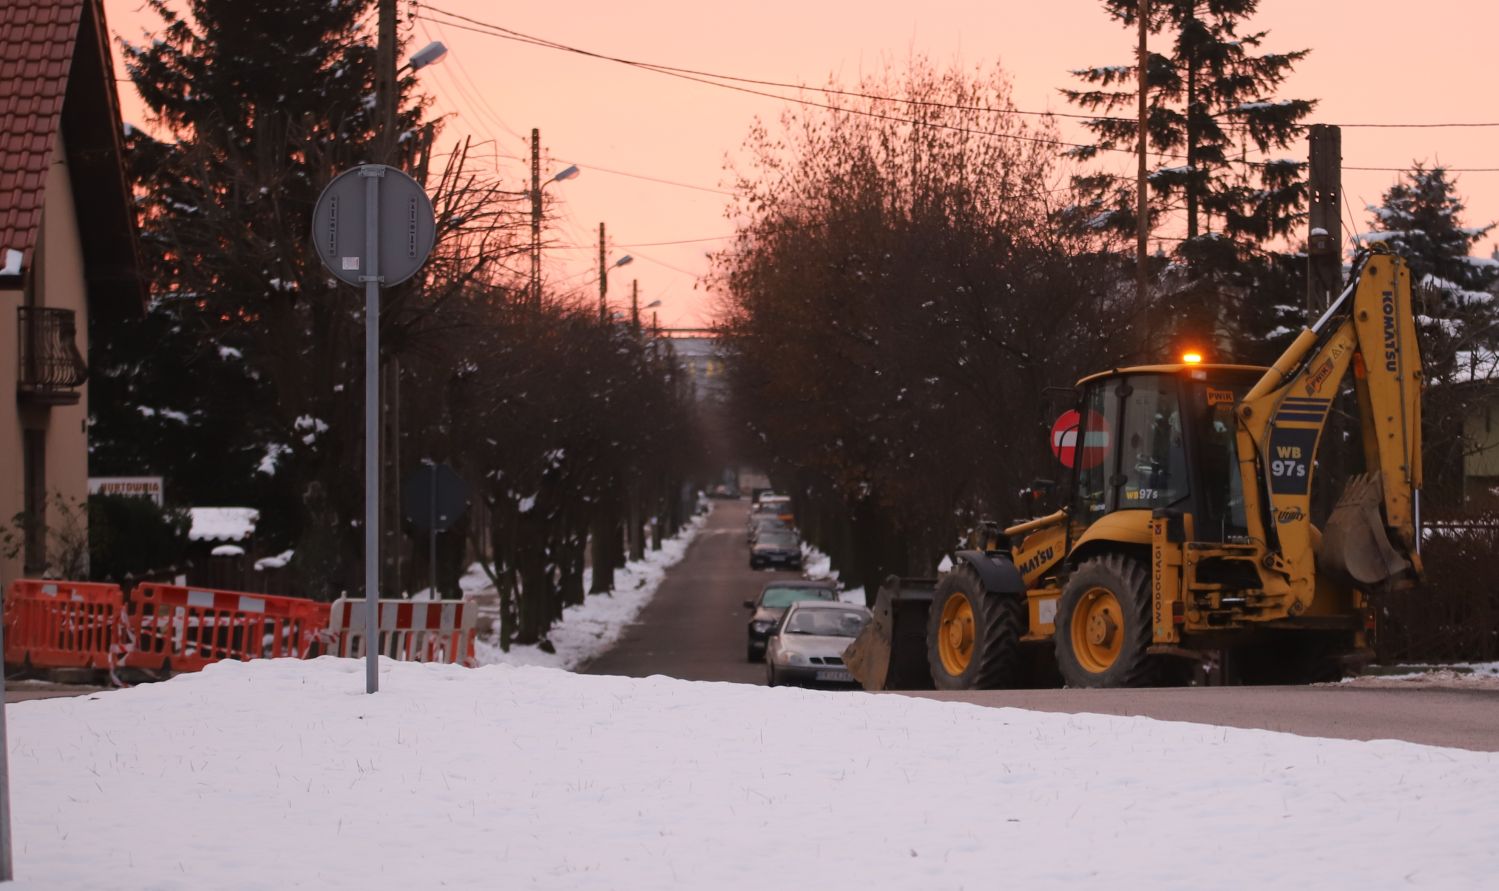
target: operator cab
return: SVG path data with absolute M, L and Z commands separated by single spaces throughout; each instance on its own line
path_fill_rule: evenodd
M 1260 367 L 1233 365 L 1179 364 L 1136 367 L 1093 375 L 1080 381 L 1079 429 L 1071 501 L 1072 531 L 1075 536 L 1104 516 L 1122 510 L 1166 511 L 1174 515 L 1192 515 L 1192 540 L 1242 544 L 1248 536 L 1237 447 L 1235 407 L 1266 370 Z

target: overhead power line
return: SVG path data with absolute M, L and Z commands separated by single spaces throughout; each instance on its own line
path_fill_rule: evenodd
M 1069 148 L 1084 148 L 1135 155 L 1135 149 L 1107 148 L 1045 137 L 998 132 L 935 122 L 919 121 L 895 115 L 855 108 L 842 107 L 803 98 L 768 92 L 722 81 L 732 79 L 712 74 L 692 74 L 687 70 L 610 56 L 538 38 L 427 5 L 424 10 L 441 14 L 460 21 L 446 21 L 449 27 L 616 63 L 718 88 L 831 111 L 899 123 L 924 126 L 957 133 Z M 1150 152 L 1151 156 L 1165 160 L 1182 160 L 1184 156 L 1170 153 Z M 1010 113 L 1011 109 L 974 109 L 996 114 Z M 816 91 L 816 88 L 788 86 L 788 88 Z M 908 100 L 884 99 L 898 104 Z
M 1499 127 L 1499 122 L 1456 122 L 1434 123 L 1413 123 L 1344 123 L 1335 125 L 1344 128 L 1379 128 L 1383 129 L 1406 128 L 1419 129 L 1428 128 L 1432 129 L 1449 128 L 1494 128 Z
M 480 32 L 549 49 L 555 49 L 662 74 L 692 78 L 710 78 L 731 83 L 815 93 L 925 108 L 993 114 L 1011 114 L 1133 123 L 1133 119 L 1108 115 L 1068 113 L 1064 111 L 1030 111 L 1019 108 L 989 108 L 952 102 L 936 102 L 929 99 L 906 99 L 832 87 L 820 87 L 726 74 L 625 58 L 581 48 L 472 18 L 437 6 L 427 5 L 426 9 L 469 24 L 467 30 L 488 29 Z M 1499 121 L 1361 121 L 1357 123 L 1338 123 L 1331 121 L 1335 126 L 1377 129 L 1479 129 L 1499 126 Z M 771 96 L 791 102 L 798 101 L 788 96 Z M 725 88 L 730 84 L 711 84 Z M 1231 110 L 1224 114 L 1236 114 Z
M 664 246 L 680 245 L 728 240 L 736 237 L 735 233 L 727 235 L 693 238 L 630 244 L 621 244 L 620 247 L 630 248 Z
M 721 189 L 688 183 L 647 175 L 607 168 L 570 159 L 564 159 L 571 163 L 577 164 L 582 169 L 621 176 L 703 192 L 712 193 L 733 197 L 736 193 Z
M 885 96 L 863 92 L 723 74 L 617 57 L 560 43 L 452 12 L 428 4 L 423 9 L 457 20 L 446 22 L 450 27 L 619 64 L 721 88 L 832 111 L 995 138 L 1010 139 L 1070 148 L 1084 148 L 1135 155 L 1137 151 L 1127 148 L 1109 148 L 1040 137 L 1001 133 L 946 124 L 919 121 L 865 110 L 830 105 L 798 97 L 766 92 L 737 85 L 744 84 L 812 92 L 922 107 L 970 111 L 991 114 L 1008 114 L 1081 119 L 1092 121 L 1126 121 L 1131 119 L 1060 112 L 1041 112 L 1010 108 L 993 108 Z M 1499 122 L 1372 123 L 1367 122 L 1337 125 L 1352 128 L 1499 128 Z M 1402 172 L 1406 168 L 1344 166 L 1350 170 Z M 1150 151 L 1151 156 L 1164 160 L 1184 160 L 1184 155 Z M 1454 172 L 1499 172 L 1493 168 L 1446 168 Z

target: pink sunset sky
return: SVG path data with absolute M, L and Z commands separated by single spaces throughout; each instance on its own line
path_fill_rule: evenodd
M 764 80 L 825 85 L 831 77 L 847 86 L 917 54 L 972 70 L 1000 63 L 1013 78 L 1015 106 L 1024 110 L 1076 111 L 1057 92 L 1076 83 L 1069 69 L 1132 62 L 1134 35 L 1110 20 L 1097 0 L 896 3 L 765 0 L 752 4 L 643 0 L 627 4 L 580 0 L 557 4 L 445 0 L 417 5 L 402 1 L 402 12 L 419 11 L 406 30 L 410 51 L 438 39 L 451 49 L 447 60 L 420 73 L 420 83 L 448 118 L 440 152 L 469 134 L 512 189 L 528 187 L 529 129 L 539 127 L 547 154 L 543 177 L 575 162 L 584 175 L 548 188 L 555 215 L 544 260 L 547 279 L 563 290 L 597 293 L 597 224 L 607 222 L 611 259 L 630 253 L 636 261 L 610 274 L 610 303 L 627 307 L 631 281 L 638 279 L 642 304 L 659 298 L 661 325 L 687 328 L 711 323 L 715 299 L 696 282 L 710 268 L 706 254 L 725 243 L 735 224 L 725 216 L 727 173 L 755 117 L 774 123 L 785 103 L 461 29 L 448 12 L 590 51 L 663 65 Z M 1312 50 L 1277 96 L 1321 100 L 1310 121 L 1343 125 L 1344 190 L 1360 232 L 1369 227 L 1365 204 L 1376 202 L 1398 173 L 1347 168 L 1407 168 L 1414 159 L 1473 171 L 1455 173 L 1469 226 L 1499 220 L 1499 127 L 1420 129 L 1363 128 L 1353 124 L 1499 123 L 1493 78 L 1497 13 L 1488 5 L 1465 0 L 1426 0 L 1422 3 L 1264 0 L 1247 30 L 1269 30 L 1266 51 Z M 111 32 L 134 43 L 158 26 L 140 0 L 104 0 Z M 150 125 L 128 82 L 120 89 L 128 122 Z M 1063 120 L 1063 139 L 1085 139 L 1076 122 Z M 1499 241 L 1498 231 L 1478 245 L 1484 255 Z M 1304 141 L 1284 154 L 1305 160 Z

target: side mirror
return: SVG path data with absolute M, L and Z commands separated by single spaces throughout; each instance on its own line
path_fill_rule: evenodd
M 743 607 L 746 609 L 753 610 L 755 607 L 755 600 L 743 600 Z

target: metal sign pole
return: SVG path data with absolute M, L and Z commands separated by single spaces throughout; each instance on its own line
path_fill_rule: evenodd
M 363 276 L 366 302 L 365 375 L 366 379 L 365 434 L 365 565 L 366 609 L 365 636 L 367 693 L 372 694 L 378 691 L 378 630 L 379 500 L 379 325 L 380 321 L 379 192 L 384 167 L 370 164 L 360 170 L 366 184 L 366 270 Z
M 5 716 L 5 688 L 3 671 L 0 671 L 0 882 L 7 882 L 13 880 L 9 783 L 8 760 L 8 746 Z M 0 652 L 3 652 L 3 623 L 0 623 Z M 0 594 L 0 610 L 3 610 L 3 594 Z
M 350 285 L 365 287 L 365 569 L 366 611 L 365 634 L 367 693 L 378 692 L 380 497 L 380 289 L 402 283 L 418 272 L 430 254 L 436 237 L 435 215 L 429 198 L 416 181 L 396 168 L 368 163 L 344 170 L 325 187 L 314 209 L 311 235 L 320 260 L 333 277 Z M 382 203 L 388 208 L 383 226 L 380 219 Z
M 436 600 L 440 599 L 437 588 L 437 557 L 436 546 L 438 530 L 437 515 L 439 477 L 437 464 L 434 460 L 430 466 L 432 478 L 432 496 L 430 500 L 430 516 L 431 522 L 429 544 L 429 560 L 431 591 L 431 599 Z

